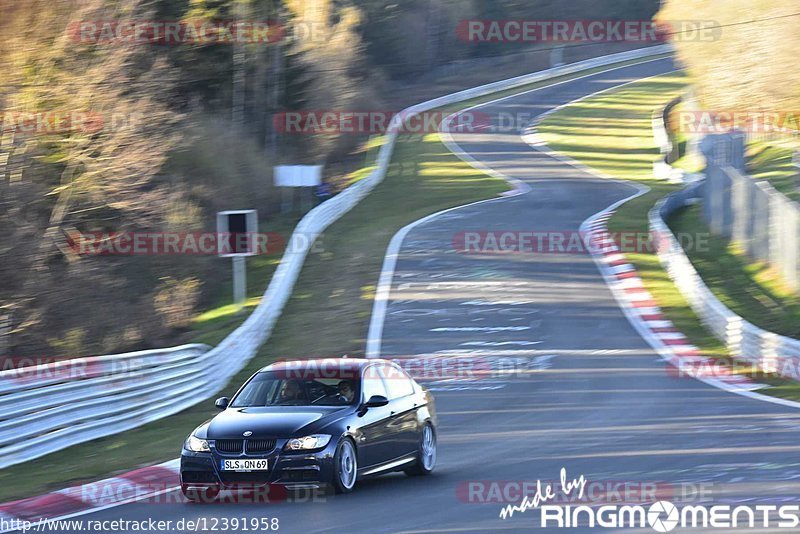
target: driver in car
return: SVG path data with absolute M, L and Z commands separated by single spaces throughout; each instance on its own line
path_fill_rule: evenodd
M 347 380 L 342 380 L 338 385 L 339 394 L 346 399 L 348 403 L 352 402 L 354 398 L 355 392 L 351 382 Z
M 282 402 L 299 400 L 301 396 L 301 388 L 299 383 L 295 380 L 287 380 L 283 385 L 280 391 L 280 396 L 279 401 Z

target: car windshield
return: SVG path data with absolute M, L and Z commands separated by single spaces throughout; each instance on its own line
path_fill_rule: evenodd
M 279 376 L 272 372 L 262 372 L 254 377 L 231 402 L 231 407 L 236 408 L 278 406 L 343 406 L 352 404 L 359 398 L 360 390 L 359 380 L 346 380 L 326 378 L 302 379 L 286 378 Z

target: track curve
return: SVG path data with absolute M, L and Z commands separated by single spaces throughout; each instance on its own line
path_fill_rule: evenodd
M 538 515 L 532 511 L 500 520 L 501 502 L 476 502 L 491 496 L 484 491 L 469 494 L 469 483 L 516 481 L 556 480 L 562 467 L 572 476 L 584 475 L 590 481 L 655 483 L 670 492 L 684 483 L 710 490 L 712 499 L 751 499 L 778 504 L 798 491 L 788 482 L 800 476 L 800 412 L 730 394 L 695 381 L 670 377 L 665 364 L 628 323 L 588 254 L 485 255 L 456 253 L 453 248 L 454 237 L 465 231 L 577 231 L 585 219 L 635 192 L 631 185 L 599 179 L 529 148 L 517 133 L 454 134 L 454 142 L 478 163 L 531 186 L 527 193 L 455 209 L 411 228 L 400 249 L 383 326 L 382 355 L 388 357 L 468 355 L 485 359 L 517 358 L 530 372 L 516 376 L 468 381 L 434 381 L 428 385 L 435 391 L 440 415 L 438 468 L 432 477 L 415 478 L 393 475 L 361 483 L 355 493 L 316 503 L 287 503 L 255 506 L 241 505 L 132 504 L 84 516 L 88 520 L 277 517 L 286 532 L 457 532 L 520 531 L 538 528 Z M 620 68 L 509 97 L 478 108 L 487 113 L 542 113 L 591 93 L 675 69 L 668 58 Z

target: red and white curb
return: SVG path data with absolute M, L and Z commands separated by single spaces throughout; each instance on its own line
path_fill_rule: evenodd
M 115 477 L 17 501 L 0 504 L 0 526 L 0 532 L 19 530 L 14 526 L 26 521 L 32 523 L 63 519 L 151 498 L 178 489 L 180 460 L 176 459 L 162 464 L 142 468 Z
M 568 106 L 589 98 L 649 78 L 644 78 L 593 93 L 547 111 L 531 123 L 520 135 L 524 142 L 536 150 L 548 154 L 553 158 L 599 178 L 627 185 L 637 190 L 634 194 L 617 202 L 586 220 L 580 229 L 585 238 L 586 245 L 617 302 L 631 324 L 643 338 L 663 359 L 677 369 L 676 374 L 690 376 L 713 387 L 753 399 L 800 410 L 800 402 L 770 396 L 755 391 L 768 386 L 755 383 L 751 379 L 728 370 L 717 360 L 706 357 L 667 319 L 653 297 L 647 292 L 637 271 L 612 240 L 604 240 L 606 247 L 595 251 L 591 243 L 598 238 L 596 233 L 607 235 L 607 222 L 620 206 L 648 192 L 650 188 L 642 184 L 619 179 L 588 166 L 570 157 L 552 150 L 538 133 L 537 126 L 550 115 Z
M 644 338 L 651 342 L 663 359 L 678 369 L 678 376 L 693 377 L 730 391 L 743 391 L 750 392 L 767 387 L 733 371 L 729 366 L 717 360 L 702 356 L 700 349 L 691 343 L 663 313 L 654 297 L 647 291 L 638 273 L 610 236 L 607 226 L 608 221 L 615 211 L 613 207 L 588 219 L 580 228 L 585 242 L 614 296 L 634 326 Z

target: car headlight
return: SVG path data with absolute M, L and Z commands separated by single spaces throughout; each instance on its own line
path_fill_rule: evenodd
M 193 435 L 190 435 L 187 439 L 185 443 L 185 448 L 190 451 L 195 452 L 210 452 L 210 448 L 207 440 L 197 438 Z
M 305 437 L 290 439 L 286 444 L 285 449 L 290 451 L 309 450 L 324 448 L 330 442 L 331 436 L 329 435 L 313 435 Z

